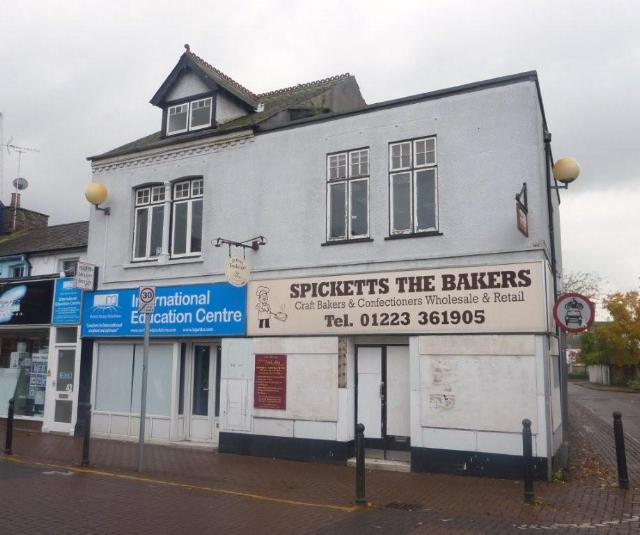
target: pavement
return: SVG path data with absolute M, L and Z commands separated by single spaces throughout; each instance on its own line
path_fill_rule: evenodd
M 535 483 L 536 505 L 524 504 L 522 482 L 472 477 L 373 471 L 366 474 L 368 508 L 354 506 L 355 471 L 347 467 L 230 455 L 198 449 L 146 445 L 144 473 L 135 472 L 137 446 L 133 443 L 93 439 L 89 469 L 80 468 L 81 441 L 70 437 L 15 430 L 12 456 L 0 456 L 0 524 L 3 533 L 183 533 L 372 534 L 503 534 L 546 531 L 557 533 L 640 533 L 640 487 L 635 485 L 636 467 L 631 475 L 632 488 L 627 492 L 618 488 L 612 467 L 613 451 L 610 426 L 576 399 L 571 398 L 571 468 L 565 481 Z

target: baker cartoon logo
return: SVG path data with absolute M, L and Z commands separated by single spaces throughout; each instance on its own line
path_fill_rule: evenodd
M 269 302 L 269 288 L 263 286 L 259 286 L 256 292 L 258 299 L 258 303 L 255 305 L 258 312 L 259 328 L 270 328 L 270 319 L 274 318 L 282 322 L 286 321 L 288 316 L 284 311 L 284 305 L 282 305 L 279 312 L 274 312 L 271 310 L 271 306 Z

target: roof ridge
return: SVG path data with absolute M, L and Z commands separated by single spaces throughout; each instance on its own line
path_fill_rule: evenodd
M 87 220 L 83 220 L 81 221 L 51 225 L 46 226 L 48 227 L 43 227 L 39 229 L 31 229 L 34 230 L 38 230 L 49 229 L 57 227 L 67 226 L 74 225 L 87 224 L 90 222 Z
M 193 52 L 185 46 L 186 50 L 186 54 L 190 55 L 193 59 L 205 66 L 206 68 L 210 69 L 223 79 L 234 86 L 239 90 L 245 93 L 252 98 L 257 99 L 257 95 L 250 90 L 221 71 L 213 66 L 205 60 Z
M 265 97 L 269 97 L 283 94 L 289 92 L 317 86 L 330 82 L 337 81 L 348 78 L 352 76 L 349 72 L 310 82 L 303 83 L 288 87 L 267 92 L 258 94 L 255 96 L 259 98 Z

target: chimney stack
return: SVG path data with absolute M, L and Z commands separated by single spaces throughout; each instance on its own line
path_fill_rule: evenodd
M 10 207 L 15 209 L 20 208 L 20 200 L 21 194 L 16 192 L 12 193 L 11 194 L 11 203 Z

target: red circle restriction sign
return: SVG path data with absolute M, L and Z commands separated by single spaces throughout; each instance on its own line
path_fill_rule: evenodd
M 554 306 L 553 313 L 555 321 L 564 331 L 572 333 L 578 333 L 587 329 L 593 322 L 595 318 L 595 305 L 586 297 L 577 293 L 565 293 L 558 297 Z

